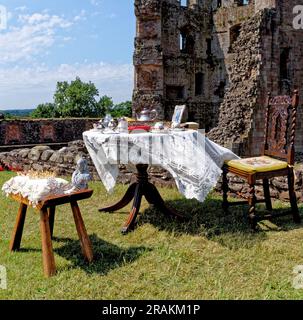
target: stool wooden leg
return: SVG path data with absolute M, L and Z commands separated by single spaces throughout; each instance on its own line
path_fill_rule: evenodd
M 55 212 L 56 208 L 57 207 L 53 206 L 48 209 L 49 219 L 50 230 L 51 234 L 51 238 L 53 238 L 54 223 L 55 219 Z
M 17 216 L 16 221 L 11 240 L 10 245 L 9 247 L 10 251 L 16 251 L 20 249 L 20 247 L 23 231 L 26 214 L 27 209 L 27 205 L 21 203 L 19 208 Z
M 48 213 L 47 209 L 42 209 L 40 212 L 40 226 L 42 243 L 42 247 L 43 263 L 44 273 L 46 277 L 49 277 L 55 274 L 56 270 L 55 262 L 52 244 L 51 236 Z
M 80 241 L 82 249 L 83 254 L 88 261 L 92 263 L 93 257 L 92 246 L 85 227 L 84 222 L 82 218 L 80 210 L 78 205 L 77 202 L 71 202 L 71 206 L 73 214 L 76 227 Z

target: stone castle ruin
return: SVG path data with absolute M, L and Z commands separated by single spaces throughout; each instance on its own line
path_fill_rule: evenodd
M 301 102 L 298 115 L 296 151 L 303 152 L 303 133 L 302 114 L 303 92 L 303 30 L 296 30 L 293 26 L 293 7 L 299 4 L 303 5 L 303 0 L 139 0 L 135 0 L 135 12 L 137 19 L 137 33 L 135 41 L 134 63 L 135 69 L 135 85 L 133 97 L 134 112 L 145 106 L 157 109 L 161 118 L 170 119 L 172 115 L 175 105 L 186 104 L 188 111 L 188 120 L 199 122 L 201 127 L 206 129 L 210 138 L 243 156 L 256 155 L 262 150 L 265 118 L 264 114 L 266 98 L 269 91 L 274 95 L 291 93 L 294 89 L 299 89 Z

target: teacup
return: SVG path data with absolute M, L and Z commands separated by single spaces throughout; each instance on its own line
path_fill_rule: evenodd
M 154 129 L 159 130 L 164 130 L 165 126 L 164 128 L 164 123 L 162 122 L 157 122 L 156 124 L 155 122 Z

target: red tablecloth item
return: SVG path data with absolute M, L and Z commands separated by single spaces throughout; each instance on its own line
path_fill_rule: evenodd
M 151 126 L 145 125 L 135 125 L 133 126 L 129 126 L 128 129 L 129 131 L 138 130 L 144 130 L 148 132 L 149 130 L 150 132 Z

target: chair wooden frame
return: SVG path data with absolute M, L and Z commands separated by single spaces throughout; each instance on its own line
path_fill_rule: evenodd
M 294 175 L 295 141 L 295 132 L 297 113 L 297 109 L 299 102 L 298 90 L 295 90 L 293 96 L 281 96 L 271 97 L 270 93 L 268 94 L 266 110 L 266 121 L 264 138 L 264 146 L 262 155 L 281 159 L 286 161 L 289 165 L 284 169 L 276 170 L 265 172 L 248 172 L 229 166 L 226 162 L 223 167 L 223 207 L 224 211 L 228 211 L 229 206 L 234 205 L 249 204 L 249 217 L 252 228 L 255 229 L 260 218 L 256 214 L 256 203 L 265 203 L 268 211 L 272 211 L 272 206 L 269 185 L 269 179 L 281 176 L 288 176 L 288 181 L 289 195 L 293 218 L 296 223 L 301 223 L 301 218 L 298 209 L 296 195 L 294 185 Z M 245 179 L 249 185 L 249 192 L 248 201 L 228 202 L 228 172 Z M 256 180 L 263 180 L 264 199 L 257 200 L 255 189 Z M 275 216 L 282 216 L 290 213 L 274 214 L 265 215 L 262 219 L 269 219 Z

